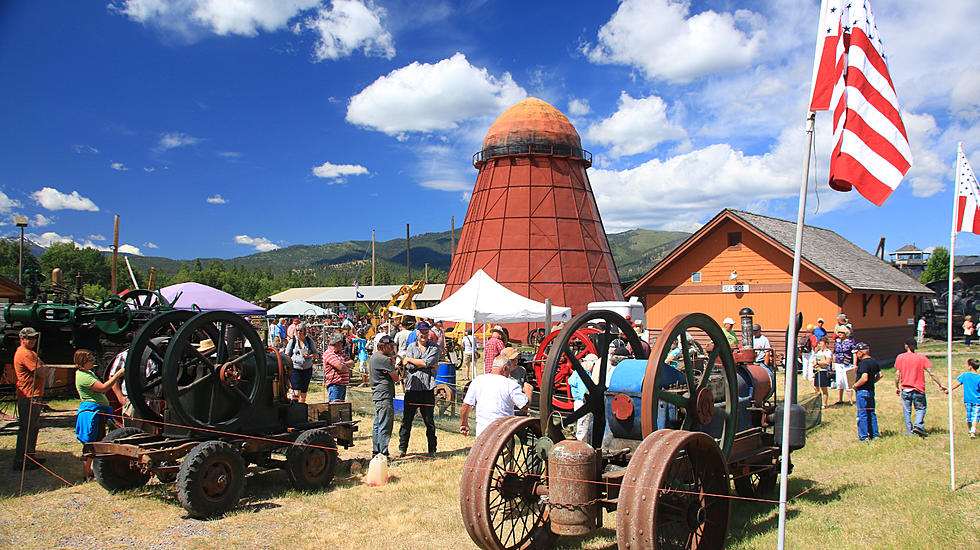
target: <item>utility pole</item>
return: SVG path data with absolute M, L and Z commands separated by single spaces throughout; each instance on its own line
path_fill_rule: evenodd
M 112 252 L 111 265 L 111 272 L 110 291 L 114 296 L 117 292 L 117 277 L 118 255 L 119 225 L 119 216 L 115 214 L 114 221 L 114 228 Z
M 407 284 L 411 285 L 412 283 L 411 273 L 410 256 L 410 230 L 409 225 L 410 224 L 406 223 L 406 261 L 408 276 L 408 280 Z
M 427 285 L 428 283 L 428 263 L 425 263 L 424 280 Z
M 375 231 L 376 230 L 372 229 L 372 239 L 371 244 L 372 260 L 371 283 L 372 286 L 375 286 Z
M 18 284 L 22 285 L 23 260 L 24 238 L 24 230 L 28 223 L 28 218 L 25 216 L 15 216 L 14 219 L 15 225 L 20 228 L 21 237 L 20 238 L 19 261 L 18 266 Z
M 151 266 L 147 286 L 148 289 L 153 290 L 153 285 L 154 279 L 155 269 L 156 268 Z

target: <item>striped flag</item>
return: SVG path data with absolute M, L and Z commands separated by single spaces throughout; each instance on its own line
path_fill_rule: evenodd
M 967 231 L 980 235 L 980 188 L 960 142 L 958 149 L 956 179 L 956 232 Z
M 888 70 L 882 44 L 868 0 L 822 0 L 810 110 L 833 110 L 835 148 L 830 161 L 830 187 L 840 191 L 849 191 L 853 188 L 879 207 L 897 187 L 913 163 L 906 131 L 900 115 L 897 97 Z

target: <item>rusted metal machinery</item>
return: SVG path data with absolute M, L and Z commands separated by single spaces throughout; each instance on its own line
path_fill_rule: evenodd
M 92 458 L 96 480 L 109 492 L 143 486 L 153 474 L 165 482 L 176 480 L 178 500 L 194 517 L 215 517 L 234 507 L 242 494 L 247 465 L 285 470 L 295 488 L 305 491 L 325 487 L 332 481 L 337 459 L 337 445 L 351 446 L 356 428 L 350 402 L 312 405 L 288 401 L 286 390 L 288 360 L 273 349 L 266 349 L 260 335 L 243 317 L 227 312 L 170 311 L 152 318 L 137 334 L 127 356 L 124 379 L 130 400 L 142 421 L 156 428 L 152 434 L 129 427 L 110 432 L 103 441 L 84 445 L 84 455 Z
M 462 518 L 469 535 L 479 547 L 489 550 L 549 547 L 561 535 L 581 535 L 603 525 L 603 512 L 615 511 L 618 547 L 634 549 L 695 548 L 711 549 L 725 547 L 731 510 L 730 486 L 743 496 L 758 496 L 774 489 L 779 465 L 779 433 L 774 429 L 783 408 L 773 405 L 775 375 L 765 367 L 754 363 L 751 329 L 742 335 L 742 349 L 733 352 L 721 327 L 704 313 L 679 314 L 663 330 L 647 358 L 630 323 L 612 311 L 588 311 L 573 318 L 554 339 L 541 376 L 540 418 L 506 417 L 491 424 L 477 438 L 463 468 L 460 493 Z M 567 408 L 556 406 L 570 377 L 562 372 L 565 364 L 588 388 L 580 405 Z M 577 332 L 588 325 L 600 327 L 586 337 L 599 353 L 588 362 L 575 342 Z M 803 415 L 793 419 L 791 450 L 804 446 Z M 584 442 L 570 438 L 579 421 L 592 422 Z

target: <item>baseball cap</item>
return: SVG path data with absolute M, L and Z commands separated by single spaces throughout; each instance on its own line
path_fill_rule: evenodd
M 430 329 L 430 325 L 426 322 L 425 321 L 421 321 L 416 324 L 416 329 L 419 330 L 428 330 Z
M 22 338 L 32 338 L 38 336 L 38 331 L 31 327 L 26 327 L 20 330 L 19 335 Z
M 868 344 L 864 342 L 860 342 L 855 345 L 857 350 L 865 350 L 865 351 L 870 349 Z
M 722 325 L 723 324 L 730 324 L 734 325 L 735 324 L 733 319 L 729 317 L 726 317 L 723 321 Z
M 822 318 L 818 318 L 817 322 L 819 323 L 823 323 L 825 322 L 823 318 L 821 317 Z
M 386 344 L 390 345 L 395 343 L 394 342 L 393 338 L 389 335 L 385 335 L 381 337 L 380 337 L 377 342 L 379 344 Z
M 501 350 L 500 355 L 507 357 L 510 360 L 514 360 L 518 358 L 520 354 L 516 348 L 510 347 L 506 347 Z
M 754 324 L 753 327 L 753 331 L 757 331 L 755 330 L 761 331 L 761 325 L 759 324 Z
M 330 335 L 327 341 L 328 345 L 334 345 L 343 342 L 344 338 L 342 334 L 334 332 Z

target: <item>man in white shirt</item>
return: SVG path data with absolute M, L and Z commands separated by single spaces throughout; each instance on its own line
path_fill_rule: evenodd
M 463 368 L 468 375 L 472 377 L 474 373 L 473 373 L 472 369 L 477 348 L 476 339 L 471 328 L 466 328 L 465 335 L 462 339 L 463 351 Z
M 757 363 L 768 365 L 767 358 L 771 353 L 771 346 L 770 342 L 766 336 L 762 334 L 762 330 L 760 324 L 753 324 L 753 348 L 756 354 L 755 361 Z
M 924 342 L 926 326 L 926 321 L 924 317 L 920 317 L 917 326 L 917 343 L 920 344 Z
M 464 398 L 461 412 L 460 431 L 463 435 L 469 435 L 470 431 L 468 420 L 471 409 L 476 409 L 476 433 L 477 437 L 496 419 L 515 415 L 515 409 L 525 413 L 529 405 L 529 397 L 515 380 L 510 377 L 511 362 L 505 355 L 500 355 L 493 362 L 490 373 L 478 376 L 472 382 Z

